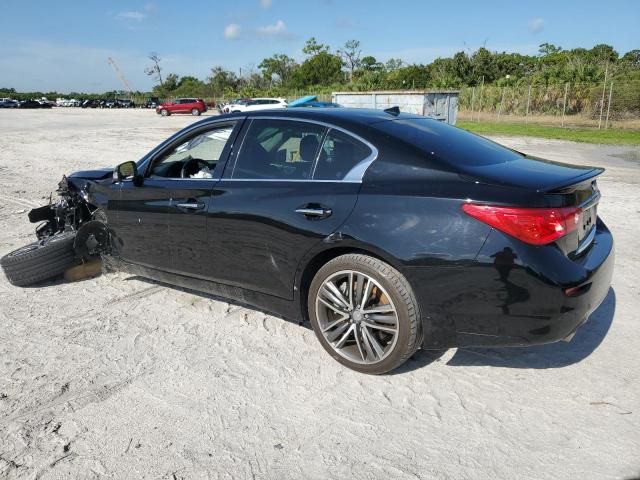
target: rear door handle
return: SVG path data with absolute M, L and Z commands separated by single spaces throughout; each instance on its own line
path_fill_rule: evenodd
M 299 208 L 295 210 L 295 212 L 303 215 L 309 217 L 322 218 L 326 218 L 332 214 L 332 210 L 330 208 L 314 207 L 302 207 L 304 208 Z
M 201 202 L 186 202 L 184 203 L 178 203 L 175 205 L 179 208 L 191 210 L 199 210 L 204 208 L 205 204 Z

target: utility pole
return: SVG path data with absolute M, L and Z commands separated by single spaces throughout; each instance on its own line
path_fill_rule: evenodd
M 482 76 L 481 84 L 480 88 L 479 101 L 478 120 L 478 123 L 480 120 L 480 114 L 482 106 L 482 101 L 484 82 L 484 76 Z
M 566 108 L 567 96 L 569 83 L 567 82 L 565 85 L 565 90 L 563 104 L 562 119 L 561 123 L 561 127 L 564 127 L 564 123 Z
M 525 123 L 528 123 L 528 117 L 530 105 L 531 91 L 531 89 L 532 87 L 530 83 L 528 90 L 528 95 L 526 107 L 525 119 Z
M 603 113 L 603 109 L 605 96 L 607 79 L 608 71 L 608 63 L 607 63 L 605 71 L 605 75 L 604 79 L 602 96 L 601 101 L 600 112 L 598 128 L 599 130 L 601 127 L 602 117 Z
M 608 127 L 608 123 L 610 110 L 612 98 L 612 96 L 613 80 L 610 84 L 610 89 L 608 103 L 606 118 L 605 125 L 605 129 L 609 128 Z

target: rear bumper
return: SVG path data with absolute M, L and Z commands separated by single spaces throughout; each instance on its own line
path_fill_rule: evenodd
M 425 333 L 423 347 L 428 348 L 444 346 L 521 346 L 550 343 L 570 338 L 604 300 L 609 292 L 614 267 L 615 253 L 613 237 L 602 221 L 598 220 L 595 241 L 580 258 L 571 260 L 554 246 L 536 247 L 524 244 L 496 231 L 492 231 L 473 265 L 444 268 L 439 271 L 437 286 L 417 287 L 422 310 L 430 315 L 422 320 Z M 567 296 L 565 289 L 579 287 L 576 296 Z

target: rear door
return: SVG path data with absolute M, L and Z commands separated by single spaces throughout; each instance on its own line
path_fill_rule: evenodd
M 178 108 L 179 113 L 185 113 L 189 111 L 190 109 L 190 100 L 188 99 L 181 99 L 177 102 L 179 103 Z
M 361 183 L 361 175 L 349 175 L 350 168 L 331 169 L 331 165 L 360 164 L 372 161 L 377 153 L 373 146 L 351 135 L 318 123 L 277 117 L 269 118 L 261 117 L 246 122 L 241 134 L 240 146 L 229 161 L 222 180 L 214 187 L 208 218 L 209 247 L 215 267 L 210 270 L 211 278 L 218 281 L 289 299 L 293 297 L 293 289 L 295 274 L 301 259 L 314 245 L 337 230 L 353 210 Z M 336 151 L 335 144 L 345 142 L 352 144 L 350 159 L 347 150 Z

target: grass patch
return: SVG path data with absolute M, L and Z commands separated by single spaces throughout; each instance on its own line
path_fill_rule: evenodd
M 601 130 L 586 128 L 565 128 L 532 124 L 485 122 L 479 122 L 459 121 L 456 126 L 478 134 L 485 135 L 531 136 L 551 139 L 555 139 L 589 143 L 602 144 L 640 145 L 640 130 L 622 129 L 613 129 Z

